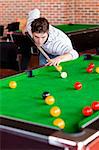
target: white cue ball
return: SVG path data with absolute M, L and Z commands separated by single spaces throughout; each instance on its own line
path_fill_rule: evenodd
M 66 72 L 62 72 L 61 74 L 61 78 L 66 78 L 67 77 L 67 73 Z

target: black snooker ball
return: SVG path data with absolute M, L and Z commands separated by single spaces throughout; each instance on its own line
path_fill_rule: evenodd
M 43 92 L 42 97 L 44 99 L 51 94 L 48 92 Z

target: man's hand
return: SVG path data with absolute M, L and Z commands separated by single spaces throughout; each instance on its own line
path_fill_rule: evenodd
M 61 56 L 59 56 L 55 58 L 49 60 L 47 64 L 44 66 L 56 66 L 60 64 L 62 60 L 61 61 Z
M 48 64 L 47 62 L 46 66 L 53 66 L 51 65 L 56 66 L 57 66 L 62 62 L 64 62 L 72 60 L 73 58 L 71 54 L 63 54 L 65 55 L 58 56 L 55 58 L 48 60 Z

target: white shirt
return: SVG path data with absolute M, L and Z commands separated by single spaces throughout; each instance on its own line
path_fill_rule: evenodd
M 56 28 L 51 25 L 49 25 L 49 35 L 47 40 L 46 43 L 43 44 L 42 47 L 47 53 L 54 55 L 62 55 L 68 53 L 70 53 L 72 55 L 73 59 L 79 58 L 77 57 L 79 56 L 76 50 L 74 50 L 70 39 L 69 38 L 65 33 L 60 30 Z M 26 29 L 31 37 L 32 37 L 31 26 L 32 21 L 40 17 L 40 11 L 37 9 L 35 9 L 29 12 L 29 16 L 27 22 L 27 26 L 26 28 L 28 29 Z

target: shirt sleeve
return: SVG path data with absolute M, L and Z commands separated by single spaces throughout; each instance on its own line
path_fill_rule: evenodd
M 72 55 L 72 58 L 75 59 L 79 57 L 79 55 L 77 51 L 73 49 L 73 47 L 70 39 L 68 37 L 66 38 L 64 39 L 66 40 L 60 40 L 62 39 L 59 40 L 55 43 L 54 44 L 53 49 L 55 50 L 54 54 L 56 51 L 56 54 L 61 55 L 63 55 L 67 53 Z
M 72 57 L 73 59 L 77 59 L 79 56 L 78 52 L 76 50 L 72 49 L 72 51 L 71 49 L 69 53 L 73 56 Z
M 27 22 L 26 29 L 30 36 L 32 37 L 31 26 L 32 21 L 40 17 L 40 10 L 39 9 L 35 9 L 33 10 L 28 13 L 28 17 Z

